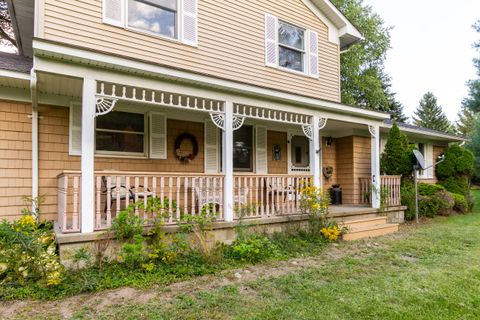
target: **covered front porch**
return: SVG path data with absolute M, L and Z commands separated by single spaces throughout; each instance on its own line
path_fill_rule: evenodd
M 334 185 L 340 185 L 343 194 L 342 205 L 332 210 L 348 211 L 382 207 L 379 189 L 386 185 L 392 194 L 387 201 L 392 205 L 399 205 L 399 180 L 394 177 L 381 177 L 379 171 L 379 127 L 344 115 L 249 99 L 230 97 L 224 101 L 213 98 L 109 82 L 83 79 L 82 103 L 72 103 L 70 107 L 70 152 L 81 157 L 81 170 L 65 170 L 57 176 L 58 189 L 57 200 L 59 229 L 64 233 L 87 233 L 107 229 L 119 212 L 131 204 L 136 204 L 134 210 L 146 223 L 157 214 L 166 216 L 166 225 L 175 225 L 183 215 L 195 215 L 205 210 L 216 214 L 219 221 L 229 222 L 241 219 L 264 219 L 305 214 L 307 210 L 301 208 L 300 190 L 303 185 L 310 184 L 329 190 Z M 156 198 L 163 202 L 161 213 L 146 209 L 149 198 Z M 119 121 L 121 127 L 110 127 L 119 119 L 134 119 L 140 113 L 143 124 L 137 130 L 135 122 Z M 369 175 L 366 188 L 365 175 Z

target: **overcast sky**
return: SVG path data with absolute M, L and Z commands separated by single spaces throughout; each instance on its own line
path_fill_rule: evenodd
M 450 120 L 455 120 L 463 99 L 467 94 L 466 81 L 475 77 L 475 72 L 472 61 L 476 54 L 471 44 L 480 39 L 480 34 L 476 33 L 471 27 L 474 22 L 480 19 L 480 0 L 364 0 L 365 4 L 370 5 L 384 20 L 386 25 L 394 27 L 391 33 L 391 48 L 387 56 L 386 67 L 387 73 L 392 77 L 393 91 L 397 93 L 397 98 L 404 106 L 405 113 L 410 117 L 418 105 L 419 101 L 425 92 L 433 91 Z

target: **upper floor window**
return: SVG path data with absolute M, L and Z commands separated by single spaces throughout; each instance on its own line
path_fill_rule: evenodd
M 198 42 L 198 11 L 197 4 L 198 0 L 103 0 L 103 22 L 109 24 L 121 27 L 177 40 L 190 45 L 196 46 Z
M 304 61 L 305 47 L 304 42 L 305 32 L 303 29 L 281 21 L 279 21 L 278 33 L 279 45 L 279 66 L 282 67 L 302 72 L 304 72 Z
M 177 17 L 178 11 L 177 4 L 177 0 L 128 0 L 128 26 L 138 29 L 158 34 L 172 38 L 177 38 L 178 31 L 177 23 L 178 19 Z
M 299 27 L 281 20 L 271 14 L 265 14 L 265 62 L 267 66 L 289 70 L 298 73 L 315 78 L 319 78 L 318 45 L 318 33 L 312 30 Z

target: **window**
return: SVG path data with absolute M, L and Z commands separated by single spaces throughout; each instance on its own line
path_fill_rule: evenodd
M 253 171 L 253 126 L 243 126 L 234 132 L 233 143 L 233 164 L 234 170 L 241 171 Z
M 177 16 L 177 0 L 128 0 L 128 26 L 137 29 L 158 34 L 172 38 L 177 38 L 177 31 L 178 27 L 177 24 L 178 19 Z
M 304 46 L 305 31 L 302 29 L 281 21 L 279 21 L 278 33 L 279 47 L 279 66 L 285 68 L 301 72 L 304 72 L 304 66 L 305 44 Z
M 145 131 L 146 127 L 145 122 L 145 114 L 124 112 L 115 111 L 102 116 L 97 117 L 96 122 L 96 151 L 103 153 L 125 153 L 130 154 L 145 155 L 146 148 L 145 147 Z
M 291 140 L 291 155 L 292 169 L 309 169 L 310 164 L 309 153 L 309 146 L 310 144 L 308 139 L 304 136 L 293 136 Z

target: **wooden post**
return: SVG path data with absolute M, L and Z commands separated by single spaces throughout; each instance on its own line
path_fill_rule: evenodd
M 381 205 L 381 188 L 380 165 L 380 133 L 379 126 L 370 126 L 371 140 L 371 164 L 372 186 L 372 208 L 380 209 Z
M 94 231 L 94 217 L 95 213 L 94 204 L 94 192 L 95 188 L 94 179 L 94 159 L 95 137 L 95 125 L 96 102 L 95 96 L 96 90 L 96 81 L 89 78 L 84 78 L 83 83 L 82 106 L 81 152 L 81 233 L 90 233 Z
M 222 154 L 223 172 L 225 176 L 223 193 L 224 197 L 223 201 L 224 219 L 226 221 L 234 221 L 234 206 L 233 202 L 234 198 L 233 194 L 234 190 L 233 163 L 233 103 L 230 101 L 225 101 L 225 118 L 222 139 Z
M 313 175 L 313 185 L 319 188 L 321 187 L 321 154 L 320 156 L 321 150 L 320 138 L 319 121 L 319 116 L 312 116 L 312 138 L 310 144 L 310 160 L 311 172 Z

